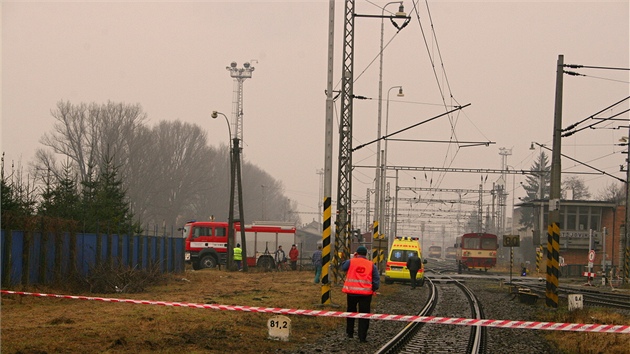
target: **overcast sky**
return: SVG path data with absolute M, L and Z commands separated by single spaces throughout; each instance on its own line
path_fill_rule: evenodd
M 179 120 L 197 124 L 207 131 L 212 146 L 228 143 L 226 122 L 209 118 L 214 109 L 231 116 L 233 81 L 225 67 L 235 60 L 239 67 L 250 60 L 256 71 L 244 84 L 243 157 L 283 182 L 287 197 L 299 204 L 300 212 L 317 213 L 320 197 L 320 171 L 324 166 L 324 139 L 328 17 L 328 0 L 309 1 L 79 2 L 50 2 L 2 1 L 2 147 L 7 160 L 29 165 L 43 133 L 51 131 L 54 122 L 50 113 L 58 101 L 105 103 L 111 101 L 141 104 L 151 123 Z M 629 68 L 629 1 L 433 1 L 414 3 L 404 0 L 405 10 L 413 19 L 400 33 L 386 20 L 383 80 L 383 131 L 386 117 L 391 133 L 442 113 L 452 105 L 472 104 L 456 114 L 424 124 L 397 136 L 401 139 L 491 141 L 488 147 L 461 147 L 467 144 L 388 142 L 388 165 L 406 166 L 479 168 L 500 169 L 499 148 L 512 149 L 507 164 L 516 169 L 529 169 L 540 150 L 529 151 L 531 141 L 551 145 L 557 58 L 562 53 L 565 63 L 607 67 Z M 381 20 L 372 18 L 355 18 L 355 93 L 371 99 L 354 101 L 354 147 L 377 137 L 378 70 Z M 629 71 L 584 69 L 570 69 L 588 76 L 564 76 L 563 128 L 591 115 L 629 95 Z M 588 129 L 563 140 L 563 153 L 624 179 L 618 167 L 625 162 L 624 148 L 616 145 L 620 137 L 629 135 L 626 122 L 604 124 L 608 129 Z M 455 188 L 477 188 L 483 175 L 422 173 L 401 172 L 399 186 Z M 353 173 L 353 198 L 361 215 L 367 188 L 374 188 L 374 168 L 356 167 Z M 335 84 L 337 91 L 341 68 L 344 1 L 336 1 Z M 375 166 L 377 149 L 374 143 L 353 154 L 354 165 Z M 385 2 L 355 0 L 355 13 L 380 15 Z M 614 179 L 600 175 L 583 175 L 593 195 Z M 334 136 L 333 201 L 336 197 L 338 137 Z M 564 171 L 591 171 L 564 159 Z M 598 115 L 605 118 L 629 107 L 627 103 Z M 520 176 L 507 179 L 509 193 L 524 179 Z M 400 98 L 389 88 L 402 85 L 406 96 Z M 490 175 L 483 189 L 489 189 L 499 176 Z M 525 196 L 520 186 L 508 198 Z M 334 121 L 338 122 L 340 104 L 337 100 Z M 304 222 L 317 216 L 304 213 Z M 396 4 L 386 8 L 395 12 Z

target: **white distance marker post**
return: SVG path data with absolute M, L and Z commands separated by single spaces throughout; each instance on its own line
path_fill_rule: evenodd
M 281 315 L 277 315 L 270 318 L 267 323 L 269 339 L 287 341 L 289 340 L 291 325 L 291 320 L 289 317 Z

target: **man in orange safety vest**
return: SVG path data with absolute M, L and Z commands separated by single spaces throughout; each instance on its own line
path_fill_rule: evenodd
M 363 246 L 359 246 L 356 251 L 354 257 L 343 262 L 341 266 L 342 270 L 347 272 L 346 277 L 342 291 L 347 294 L 347 312 L 351 312 L 370 313 L 370 306 L 373 293 L 380 287 L 380 277 L 378 269 L 371 261 L 367 259 L 367 248 Z M 360 342 L 367 342 L 367 334 L 369 326 L 369 319 L 359 319 L 358 330 L 358 335 Z M 348 317 L 346 331 L 348 337 L 353 338 L 355 319 Z

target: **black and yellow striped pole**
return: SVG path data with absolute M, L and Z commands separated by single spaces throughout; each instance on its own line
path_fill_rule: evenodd
M 331 248 L 330 235 L 331 237 L 331 198 L 329 197 L 324 199 L 323 222 L 322 245 L 322 276 L 321 299 L 321 304 L 325 305 L 327 304 L 331 304 L 331 293 L 329 277 L 329 267 L 331 258 L 330 254 Z
M 553 134 L 553 143 L 549 200 L 549 213 L 548 230 L 546 275 L 546 307 L 558 308 L 558 286 L 559 264 L 560 226 L 561 171 L 561 143 L 562 121 L 562 98 L 564 66 L 564 56 L 559 54 L 557 62 L 555 102 Z
M 560 229 L 557 223 L 554 223 L 548 227 L 547 258 L 547 267 L 546 302 L 546 306 L 554 308 L 558 308 L 558 286 L 559 264 L 559 241 Z
M 536 271 L 539 275 L 540 273 L 540 266 L 542 262 L 542 247 L 536 247 Z
M 329 277 L 331 244 L 331 231 L 332 223 L 331 219 L 332 193 L 332 165 L 333 143 L 333 112 L 334 108 L 333 89 L 333 70 L 334 38 L 334 22 L 335 7 L 334 0 L 329 0 L 329 15 L 328 58 L 326 100 L 325 133 L 324 168 L 323 181 L 324 183 L 322 233 L 322 272 L 321 305 L 331 305 L 331 290 Z
M 373 223 L 373 231 L 372 252 L 372 259 L 374 264 L 378 266 L 378 262 L 379 248 L 381 247 L 377 247 L 376 241 L 378 240 L 379 230 L 379 225 L 378 221 L 375 220 Z
M 372 260 L 381 274 L 382 274 L 383 270 L 382 268 L 384 256 L 384 251 L 383 242 L 385 239 L 385 235 L 379 233 L 378 221 L 374 221 L 373 226 L 373 240 L 372 244 L 373 246 L 373 250 L 372 254 L 373 258 Z

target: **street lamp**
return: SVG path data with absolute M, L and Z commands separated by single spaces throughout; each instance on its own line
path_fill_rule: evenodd
M 539 199 L 540 203 L 540 207 L 538 219 L 538 233 L 533 236 L 533 244 L 543 245 L 543 237 L 545 233 L 544 226 L 544 176 L 545 172 L 542 163 L 539 168 L 542 170 L 538 174 L 539 180 L 538 193 L 537 195 Z M 540 155 L 542 155 L 542 150 L 545 146 L 544 144 L 540 144 L 536 142 L 531 142 L 530 150 L 535 150 L 534 144 L 540 146 Z M 542 158 L 540 161 L 542 162 Z
M 238 138 L 234 137 L 234 144 L 231 143 L 232 134 L 229 120 L 226 115 L 220 112 L 212 111 L 211 117 L 214 119 L 218 118 L 218 115 L 222 115 L 226 120 L 230 137 L 230 160 L 229 158 L 230 166 L 230 202 L 228 220 L 228 231 L 227 254 L 227 259 L 226 266 L 227 270 L 232 269 L 233 260 L 234 234 L 234 205 L 235 177 L 234 155 L 235 151 L 234 147 L 238 142 Z M 246 250 L 244 243 L 243 245 L 243 250 Z M 243 269 L 246 269 L 246 261 Z
M 379 61 L 379 83 L 378 106 L 378 120 L 377 143 L 376 179 L 375 183 L 376 187 L 375 198 L 377 201 L 375 204 L 375 219 L 381 222 L 382 215 L 384 214 L 379 203 L 383 197 L 384 192 L 380 189 L 382 183 L 380 177 L 381 173 L 378 168 L 381 164 L 381 149 L 380 145 L 381 131 L 382 109 L 383 61 L 384 39 L 384 23 L 385 15 L 384 13 L 387 7 L 392 4 L 399 4 L 399 11 L 393 16 L 397 18 L 406 18 L 406 15 L 402 1 L 395 1 L 385 4 L 382 9 L 381 22 L 380 44 Z M 399 32 L 407 23 L 406 21 L 401 28 L 392 21 Z
M 387 95 L 386 117 L 385 122 L 385 138 L 384 140 L 385 144 L 383 154 L 383 160 L 380 169 L 376 170 L 380 172 L 380 180 L 381 184 L 380 188 L 381 192 L 379 202 L 379 210 L 380 208 L 382 218 L 384 219 L 385 197 L 386 175 L 385 168 L 387 165 L 387 142 L 388 128 L 389 108 L 390 94 L 392 89 L 398 88 L 399 90 L 396 97 L 404 97 L 403 89 L 402 86 L 393 86 L 388 90 Z M 388 238 L 392 238 L 389 232 L 388 234 Z M 380 149 L 379 152 L 380 155 Z
M 231 128 L 229 121 L 229 120 L 226 115 L 222 113 L 217 111 L 213 111 L 211 115 L 212 118 L 214 119 L 218 118 L 218 115 L 222 115 L 225 119 L 228 127 L 228 130 L 230 138 L 229 142 L 230 148 L 231 146 L 231 141 L 232 137 Z

